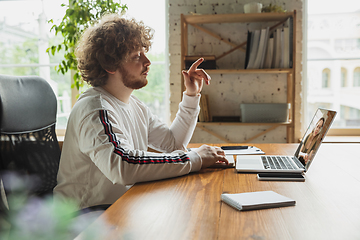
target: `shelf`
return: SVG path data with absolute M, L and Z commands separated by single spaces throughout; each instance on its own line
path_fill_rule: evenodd
M 199 14 L 189 15 L 181 15 L 181 69 L 185 69 L 185 63 L 186 57 L 193 55 L 200 55 L 196 52 L 189 52 L 188 31 L 190 26 L 232 47 L 220 55 L 215 56 L 215 62 L 238 50 L 244 52 L 247 42 L 236 43 L 218 33 L 216 28 L 209 28 L 204 24 L 216 24 L 228 27 L 234 27 L 237 25 L 225 25 L 225 23 L 248 23 L 265 22 L 271 24 L 270 30 L 277 28 L 283 24 L 290 18 L 292 29 L 292 57 L 293 63 L 292 68 L 260 69 L 204 69 L 209 75 L 216 74 L 287 74 L 287 103 L 290 103 L 291 107 L 289 111 L 289 122 L 275 123 L 254 123 L 232 122 L 198 122 L 196 127 L 218 138 L 225 142 L 230 142 L 231 140 L 224 136 L 223 133 L 217 133 L 217 126 L 262 126 L 258 133 L 251 137 L 247 136 L 245 142 L 249 142 L 279 127 L 286 126 L 286 136 L 287 142 L 294 142 L 295 118 L 294 104 L 295 102 L 295 78 L 296 66 L 295 62 L 296 58 L 296 11 L 281 13 L 256 13 L 246 14 L 242 13 L 226 14 L 209 14 L 203 15 Z M 182 76 L 181 81 L 181 92 L 184 92 L 184 80 Z M 215 79 L 220 76 L 214 76 Z M 213 52 L 208 54 L 215 54 Z M 236 119 L 231 120 L 236 121 Z
M 257 125 L 261 125 L 269 127 L 265 130 L 249 138 L 242 143 L 245 143 L 250 142 L 257 138 L 258 137 L 271 131 L 281 126 L 293 127 L 293 126 L 292 122 L 276 123 L 251 123 L 231 122 L 198 122 L 197 125 L 198 128 L 224 141 L 224 142 L 231 143 L 231 141 L 209 129 L 206 127 L 213 126 L 219 126 L 224 125 L 222 126 L 231 125 L 242 126 Z
M 280 73 L 292 73 L 293 71 L 293 69 L 203 69 L 209 74 L 250 74 L 254 73 L 259 74 Z
M 240 13 L 236 14 L 232 14 L 198 15 L 185 15 L 184 17 L 186 22 L 190 24 L 195 24 L 218 23 L 228 23 L 251 22 L 263 22 L 280 21 L 284 21 L 288 18 L 292 16 L 293 16 L 293 12 L 290 12 L 286 13 L 256 13 L 246 14 Z

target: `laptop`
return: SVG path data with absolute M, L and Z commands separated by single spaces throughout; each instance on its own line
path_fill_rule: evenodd
M 282 173 L 303 173 L 307 171 L 315 156 L 336 115 L 336 111 L 334 111 L 322 108 L 318 108 L 313 117 L 306 131 L 302 140 L 293 156 L 282 156 L 260 155 L 238 155 L 236 161 L 236 172 L 246 172 L 261 173 L 266 172 L 273 173 L 271 172 Z

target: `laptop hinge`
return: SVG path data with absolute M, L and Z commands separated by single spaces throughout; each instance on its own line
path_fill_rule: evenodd
M 304 165 L 303 165 L 299 159 L 295 156 L 293 157 L 294 161 L 300 169 L 305 169 Z

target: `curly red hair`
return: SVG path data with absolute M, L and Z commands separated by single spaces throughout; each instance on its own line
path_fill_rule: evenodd
M 127 58 L 129 53 L 144 48 L 147 52 L 151 46 L 151 41 L 153 37 L 153 30 L 149 27 L 145 26 L 142 21 L 138 22 L 133 19 L 126 19 L 116 14 L 108 14 L 103 16 L 99 22 L 85 30 L 75 51 L 78 63 L 78 70 L 79 68 L 83 80 L 90 84 L 92 86 L 101 86 L 107 83 L 107 71 L 116 71 Z

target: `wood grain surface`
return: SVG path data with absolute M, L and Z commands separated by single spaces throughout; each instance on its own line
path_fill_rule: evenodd
M 105 220 L 111 227 L 102 238 L 105 239 L 216 239 L 220 240 L 225 239 L 360 239 L 360 158 L 359 154 L 360 144 L 323 144 L 306 174 L 306 182 L 264 181 L 257 181 L 257 174 L 249 174 L 237 173 L 233 168 L 227 169 L 206 169 L 199 172 L 176 178 L 145 183 L 138 183 L 109 208 L 100 218 L 88 228 L 92 229 L 100 226 L 100 222 Z M 296 206 L 248 211 L 238 211 L 219 200 L 221 193 L 236 193 L 257 191 L 272 190 L 278 193 L 296 200 Z M 252 144 L 264 150 L 266 154 L 293 155 L 298 144 Z M 193 144 L 188 147 L 197 147 L 201 144 Z

